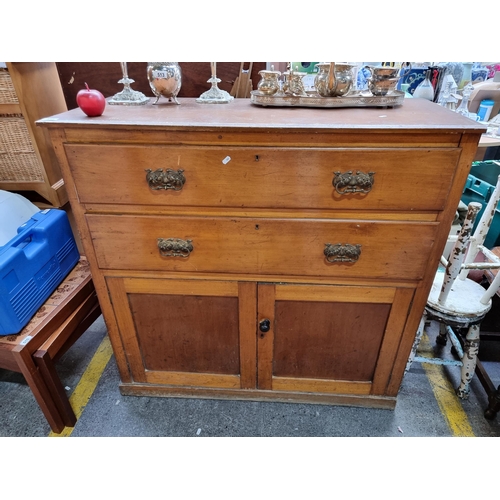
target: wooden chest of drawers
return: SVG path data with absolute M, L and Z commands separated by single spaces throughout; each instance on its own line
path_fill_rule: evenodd
M 180 106 L 168 104 L 134 107 L 108 106 L 102 118 L 88 118 L 78 109 L 37 122 L 49 130 L 59 160 L 118 363 L 123 394 L 274 400 L 393 407 L 417 326 L 483 127 L 425 100 L 413 99 L 394 109 L 332 109 L 258 108 L 242 98 L 227 105 L 197 104 L 194 99 L 183 99 Z

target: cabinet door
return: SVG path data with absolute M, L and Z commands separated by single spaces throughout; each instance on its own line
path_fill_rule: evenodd
M 157 279 L 147 278 L 122 278 L 108 277 L 107 282 L 134 383 L 233 389 L 256 388 L 256 284 L 218 281 Z
M 258 290 L 258 389 L 278 391 L 354 394 L 361 395 L 383 395 L 388 382 L 414 290 L 409 288 L 270 284 L 260 284 Z

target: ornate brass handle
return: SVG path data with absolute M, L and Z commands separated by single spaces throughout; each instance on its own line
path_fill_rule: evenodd
M 193 250 L 192 240 L 184 240 L 176 238 L 170 238 L 166 239 L 162 238 L 157 238 L 157 244 L 161 255 L 167 257 L 180 257 L 187 258 Z
M 355 262 L 359 259 L 361 252 L 361 245 L 357 244 L 353 245 L 349 244 L 339 244 L 341 243 L 334 244 L 326 243 L 325 245 L 324 254 L 328 262 Z
M 338 194 L 362 193 L 368 193 L 372 189 L 374 181 L 374 176 L 375 172 L 371 172 L 365 173 L 358 170 L 354 175 L 352 170 L 344 173 L 338 172 L 334 172 L 334 177 L 332 183 Z
M 155 171 L 148 169 L 144 170 L 147 172 L 146 177 L 149 187 L 153 190 L 171 189 L 179 192 L 182 189 L 186 179 L 183 174 L 184 170 L 180 169 L 176 171 L 171 169 L 164 170 L 160 168 Z

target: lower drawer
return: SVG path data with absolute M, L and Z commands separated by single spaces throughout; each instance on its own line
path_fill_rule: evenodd
M 86 216 L 92 237 L 98 263 L 102 269 L 115 269 L 152 271 L 221 272 L 259 274 L 281 274 L 291 276 L 312 276 L 368 278 L 399 278 L 417 280 L 423 276 L 438 227 L 437 223 L 411 223 L 379 221 L 217 217 L 123 216 L 92 214 Z

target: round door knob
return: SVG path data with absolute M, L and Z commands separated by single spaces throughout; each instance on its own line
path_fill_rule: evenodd
M 264 333 L 268 332 L 270 329 L 270 321 L 269 319 L 265 319 L 260 321 L 259 326 L 260 331 Z

